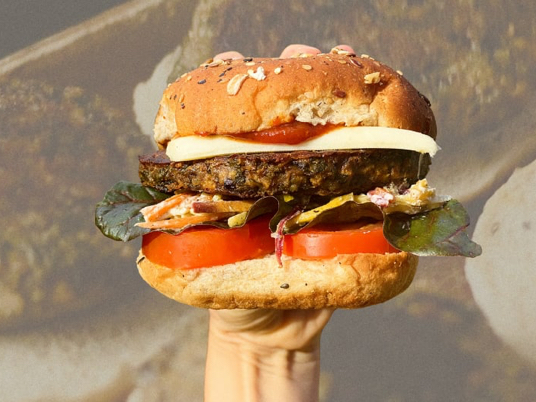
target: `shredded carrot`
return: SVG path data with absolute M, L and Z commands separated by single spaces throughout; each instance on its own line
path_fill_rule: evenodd
M 180 205 L 184 201 L 191 195 L 187 194 L 176 194 L 156 204 L 145 207 L 140 210 L 146 222 L 150 222 L 155 221 L 163 217 L 163 215 L 173 208 Z
M 146 222 L 141 222 L 136 224 L 136 226 L 149 229 L 180 229 L 188 225 L 218 220 L 227 217 L 231 214 L 200 214 L 184 217 L 174 218 L 165 220 Z

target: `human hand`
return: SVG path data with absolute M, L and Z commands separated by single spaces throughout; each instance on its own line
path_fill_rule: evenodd
M 329 309 L 313 310 L 278 310 L 256 309 L 254 310 L 210 310 L 209 339 L 205 372 L 205 402 L 250 401 L 272 401 L 291 400 L 297 402 L 318 402 L 319 392 L 320 364 L 320 334 L 334 311 Z

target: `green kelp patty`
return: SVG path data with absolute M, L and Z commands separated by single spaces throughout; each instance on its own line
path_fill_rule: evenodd
M 381 150 L 324 151 L 304 151 L 273 153 L 239 154 L 185 162 L 171 162 L 163 150 L 139 158 L 139 175 L 142 184 L 164 192 L 185 191 L 203 192 L 245 198 L 255 198 L 269 195 L 290 194 L 333 196 L 351 192 L 362 193 L 379 186 L 410 184 L 426 176 L 431 162 L 429 156 L 406 150 Z

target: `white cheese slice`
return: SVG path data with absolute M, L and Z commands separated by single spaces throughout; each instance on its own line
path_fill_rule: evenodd
M 267 144 L 241 140 L 225 136 L 214 135 L 205 137 L 195 136 L 178 137 L 170 141 L 167 146 L 166 152 L 171 161 L 185 161 L 209 158 L 224 155 L 246 153 L 286 152 L 291 151 L 308 150 L 312 151 L 317 150 L 380 149 L 398 149 L 415 151 L 421 153 L 428 153 L 433 157 L 440 148 L 432 138 L 424 134 L 408 130 L 383 127 L 361 126 L 359 127 L 343 127 L 334 129 L 313 139 L 296 144 Z

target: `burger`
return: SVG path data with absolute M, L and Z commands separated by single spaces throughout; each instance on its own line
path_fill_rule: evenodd
M 368 56 L 361 56 L 335 48 L 330 53 L 289 58 L 245 58 L 237 60 L 210 60 L 170 84 L 163 93 L 153 132 L 159 150 L 139 158 L 139 183 L 120 182 L 110 190 L 96 207 L 96 225 L 110 238 L 126 241 L 142 236 L 142 243 L 137 265 L 142 278 L 166 296 L 191 306 L 218 309 L 242 308 L 309 309 L 329 307 L 356 308 L 384 302 L 406 290 L 414 277 L 419 255 L 448 255 L 477 256 L 481 248 L 467 236 L 468 215 L 458 201 L 437 194 L 425 179 L 433 156 L 437 152 L 435 119 L 429 101 L 408 82 L 402 74 Z

